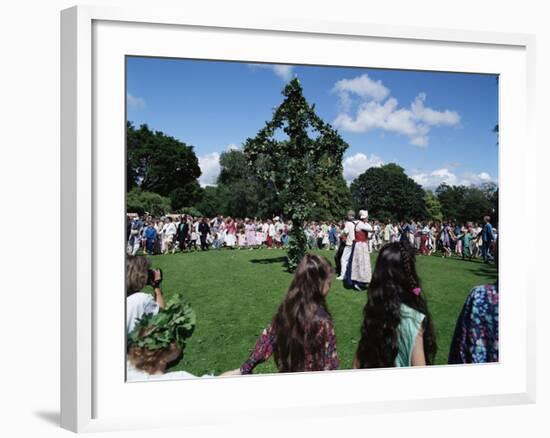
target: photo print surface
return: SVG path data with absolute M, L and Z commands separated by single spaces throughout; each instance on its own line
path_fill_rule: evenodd
M 498 75 L 323 66 L 289 65 L 143 57 L 126 57 L 126 246 L 126 281 L 127 381 L 203 378 L 237 375 L 498 362 L 498 130 Z

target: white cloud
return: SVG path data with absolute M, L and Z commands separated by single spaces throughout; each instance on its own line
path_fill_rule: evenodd
M 292 79 L 294 70 L 294 66 L 289 65 L 277 64 L 249 64 L 249 67 L 254 69 L 259 68 L 272 70 L 276 75 L 282 79 L 287 82 Z
M 218 176 L 220 172 L 220 166 L 219 162 L 220 154 L 217 152 L 213 152 L 202 156 L 198 157 L 199 162 L 199 166 L 201 170 L 201 175 L 199 179 L 199 182 L 202 187 L 212 185 L 216 185 Z
M 413 172 L 411 178 L 416 182 L 426 188 L 433 189 L 443 183 L 453 186 L 454 185 L 465 185 L 463 186 L 478 185 L 487 182 L 497 182 L 486 172 L 475 173 L 471 172 L 467 172 L 459 176 L 447 168 L 442 168 L 431 171 L 423 172 Z
M 219 162 L 221 153 L 217 152 L 212 152 L 198 157 L 199 162 L 199 166 L 201 170 L 201 175 L 199 179 L 199 183 L 202 187 L 209 186 L 213 186 L 217 185 L 217 179 L 221 170 Z M 236 143 L 231 143 L 226 147 L 226 151 L 237 150 L 241 149 Z
M 133 96 L 131 93 L 127 93 L 127 103 L 128 109 L 133 110 L 139 110 L 144 109 L 146 105 L 144 99 L 140 97 Z
M 283 80 L 288 81 L 292 78 L 293 70 L 293 66 L 285 65 L 274 65 L 272 67 L 276 75 L 283 79 Z
M 497 182 L 486 172 L 481 172 L 477 174 L 472 172 L 468 172 L 464 174 L 464 178 L 462 182 L 463 185 L 477 185 L 489 182 Z
M 458 177 L 452 172 L 446 168 L 440 168 L 442 169 L 437 169 L 430 172 L 417 173 L 413 173 L 411 177 L 417 183 L 426 188 L 434 188 L 438 186 L 443 183 L 450 185 L 458 185 Z
M 358 153 L 344 159 L 343 164 L 343 172 L 344 178 L 348 184 L 350 183 L 369 168 L 374 167 L 379 167 L 383 165 L 381 158 L 373 154 L 370 157 L 362 153 Z
M 371 79 L 367 73 L 352 79 L 344 79 L 337 81 L 333 88 L 333 92 L 337 93 L 342 100 L 349 101 L 351 93 L 365 99 L 372 99 L 376 101 L 383 101 L 389 94 L 389 89 L 384 86 L 380 80 L 376 81 Z
M 459 113 L 447 109 L 439 111 L 425 106 L 426 93 L 419 93 L 409 107 L 400 107 L 396 98 L 390 96 L 390 90 L 383 85 L 381 81 L 373 81 L 366 74 L 352 79 L 344 79 L 337 82 L 332 90 L 337 92 L 340 100 L 341 111 L 333 122 L 335 126 L 344 130 L 359 133 L 367 132 L 376 129 L 396 133 L 407 136 L 411 144 L 421 147 L 427 146 L 429 142 L 429 133 L 432 127 L 441 126 L 456 126 L 460 121 Z M 352 96 L 359 99 L 355 114 L 351 112 Z

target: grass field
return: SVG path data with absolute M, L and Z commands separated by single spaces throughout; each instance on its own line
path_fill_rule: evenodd
M 182 359 L 169 370 L 183 369 L 196 375 L 211 374 L 218 375 L 222 372 L 238 368 L 247 357 L 264 327 L 268 324 L 286 292 L 292 276 L 283 267 L 285 254 L 284 250 L 225 250 L 152 256 L 153 267 L 162 269 L 164 273 L 163 290 L 166 299 L 176 292 L 182 292 L 197 314 L 197 323 L 195 331 L 188 343 Z M 436 360 L 437 364 L 446 364 L 450 344 L 456 320 L 467 295 L 473 286 L 494 281 L 497 275 L 495 268 L 477 261 L 468 262 L 453 258 L 447 260 L 437 256 L 417 257 L 417 267 L 434 321 L 439 349 Z M 362 309 L 366 301 L 366 293 L 343 289 L 342 281 L 334 280 L 327 301 L 334 320 L 341 369 L 350 369 L 359 337 L 359 331 L 362 319 Z M 254 369 L 256 373 L 277 372 L 272 359 Z M 317 251 L 333 262 L 334 251 Z

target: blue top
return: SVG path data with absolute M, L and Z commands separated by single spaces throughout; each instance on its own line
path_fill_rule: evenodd
M 493 229 L 492 225 L 490 223 L 486 223 L 483 228 L 482 233 L 482 240 L 485 242 L 490 242 L 494 240 L 495 240 Z
M 146 239 L 150 239 L 152 240 L 156 239 L 157 235 L 157 232 L 155 228 L 153 227 L 147 227 L 145 230 L 145 235 Z
M 416 339 L 422 325 L 425 315 L 418 311 L 404 304 L 401 304 L 401 320 L 398 329 L 398 353 L 395 360 L 395 366 L 398 367 L 412 366 L 412 354 Z

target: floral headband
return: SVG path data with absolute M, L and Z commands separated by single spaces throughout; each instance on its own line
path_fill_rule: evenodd
M 412 293 L 416 295 L 417 296 L 419 296 L 421 292 L 421 288 L 420 287 L 416 287 L 412 289 Z

